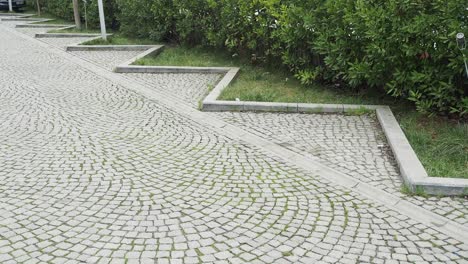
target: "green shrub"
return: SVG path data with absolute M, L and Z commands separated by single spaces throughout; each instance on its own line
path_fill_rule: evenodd
M 374 89 L 381 89 L 396 97 L 403 97 L 414 102 L 419 111 L 427 112 L 455 113 L 459 115 L 468 115 L 467 78 L 464 73 L 462 54 L 456 47 L 455 34 L 459 31 L 466 31 L 467 19 L 464 1 L 458 0 L 411 1 L 401 0 L 378 1 L 374 0 L 336 0 L 332 1 L 306 1 L 284 8 L 281 21 L 285 23 L 278 31 L 286 51 L 282 55 L 283 61 L 295 71 L 301 80 L 307 81 L 311 78 L 343 83 L 352 88 L 370 87 Z M 314 63 L 314 56 L 322 58 L 322 64 Z
M 72 1 L 68 0 L 40 0 L 40 4 L 41 8 L 42 11 L 50 14 L 62 19 L 67 20 L 73 20 L 73 8 Z M 34 0 L 33 4 L 35 5 L 36 3 Z
M 73 2 L 70 0 L 40 0 L 41 9 L 42 11 L 59 18 L 70 21 L 74 21 L 73 8 Z M 95 28 L 99 27 L 99 16 L 98 9 L 97 0 L 79 0 L 80 11 L 81 19 L 84 23 L 85 19 L 85 5 L 86 7 L 86 11 L 88 23 L 89 27 Z M 116 20 L 116 16 L 118 11 L 117 4 L 115 0 L 103 0 L 104 7 L 104 11 L 106 18 L 106 24 L 108 28 L 114 29 L 118 29 L 118 21 Z M 34 2 L 30 2 L 31 6 L 36 10 L 36 1 L 32 1 Z
M 118 7 L 122 11 L 118 13 L 117 18 L 120 23 L 120 28 L 122 32 L 129 36 L 141 38 L 149 38 L 155 40 L 171 40 L 177 36 L 175 29 L 174 20 L 175 12 L 174 5 L 172 0 L 140 0 L 136 1 L 120 0 L 116 0 Z
M 83 19 L 85 15 L 84 8 L 86 4 L 86 6 L 88 25 L 95 28 L 99 27 L 100 22 L 99 19 L 98 5 L 97 0 L 90 0 L 84 1 L 80 0 L 81 17 L 82 15 Z M 111 29 L 116 29 L 120 26 L 116 18 L 117 14 L 119 11 L 117 4 L 115 0 L 103 0 L 104 12 L 106 20 L 106 26 Z
M 190 45 L 200 45 L 226 48 L 235 54 L 249 58 L 255 63 L 282 63 L 305 85 L 316 81 L 333 83 L 347 89 L 373 89 L 412 101 L 419 111 L 468 116 L 468 80 L 464 73 L 463 53 L 456 48 L 455 35 L 458 31 L 467 33 L 467 15 L 465 1 L 459 0 L 312 0 L 106 0 L 108 20 L 115 27 L 119 21 L 121 30 L 127 35 L 161 41 L 174 41 Z M 62 17 L 72 17 L 71 0 L 48 0 L 47 11 Z M 90 21 L 97 24 L 97 8 L 91 8 Z M 92 0 L 91 7 L 97 0 Z

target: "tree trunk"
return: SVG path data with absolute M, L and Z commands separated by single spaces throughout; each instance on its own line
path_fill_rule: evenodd
M 79 30 L 81 30 L 81 20 L 79 12 L 79 4 L 78 0 L 73 0 L 74 17 L 76 28 Z
M 40 0 L 36 0 L 37 8 L 37 12 L 39 17 L 41 15 Z

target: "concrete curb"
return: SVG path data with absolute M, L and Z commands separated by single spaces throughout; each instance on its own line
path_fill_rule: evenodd
M 215 131 L 231 138 L 255 145 L 271 154 L 299 167 L 322 177 L 328 181 L 349 189 L 354 192 L 359 193 L 373 201 L 377 204 L 399 212 L 423 224 L 450 236 L 458 240 L 463 243 L 468 244 L 468 227 L 442 217 L 430 211 L 403 200 L 399 197 L 394 196 L 368 184 L 360 182 L 353 178 L 325 166 L 320 163 L 313 157 L 306 157 L 279 146 L 247 132 L 235 126 L 228 124 L 221 120 L 209 116 L 202 112 L 196 111 L 191 107 L 179 102 L 171 93 L 157 92 L 147 85 L 121 75 L 117 75 L 105 69 L 83 59 L 76 57 L 71 54 L 8 28 L 5 29 L 26 40 L 33 41 L 38 45 L 46 49 L 52 53 L 66 58 L 79 66 L 84 67 L 96 74 L 113 82 L 158 102 L 179 113 L 193 120 L 209 127 Z
M 157 55 L 161 53 L 163 51 L 164 47 L 163 45 L 156 45 L 151 48 L 135 56 L 118 66 L 114 69 L 114 72 L 119 72 L 119 68 L 132 67 L 137 67 L 135 66 L 128 66 L 134 63 L 136 61 L 144 57 L 152 55 Z M 124 72 L 126 71 L 121 71 Z
M 296 103 L 265 102 L 239 101 L 228 101 L 212 100 L 216 94 L 210 93 L 203 102 L 203 110 L 216 112 L 223 111 L 247 111 L 270 112 L 302 113 L 351 113 L 357 110 L 374 111 L 383 106 L 373 105 L 358 105 L 336 104 L 318 104 Z
M 17 21 L 34 22 L 46 22 L 51 21 L 54 19 L 36 18 L 31 18 L 27 16 L 13 16 L 15 17 L 11 17 L 1 18 L 1 21 Z
M 53 28 L 57 29 L 66 28 L 75 27 L 73 26 L 68 25 L 50 24 L 19 24 L 14 27 L 19 28 Z
M 145 51 L 152 48 L 158 47 L 160 45 L 87 45 L 73 44 L 75 45 L 70 45 L 66 47 L 67 52 L 68 51 Z
M 197 73 L 214 74 L 218 74 L 227 73 L 229 70 L 229 68 L 221 68 L 189 67 L 167 66 L 148 66 L 130 65 L 122 65 L 117 67 L 115 72 L 122 73 Z
M 29 14 L 13 13 L 0 13 L 0 17 L 21 17 L 25 18 L 30 17 L 36 15 L 34 14 Z
M 137 60 L 150 55 L 157 55 L 163 51 L 164 46 L 159 46 L 149 50 L 148 51 L 138 55 L 123 63 L 115 68 L 114 72 L 119 73 L 190 73 L 213 74 L 226 74 L 218 83 L 214 90 L 221 90 L 230 83 L 237 74 L 239 70 L 238 68 L 224 67 L 197 67 L 163 66 L 153 66 L 135 65 L 131 65 Z
M 86 37 L 96 37 L 100 36 L 100 34 L 92 33 L 37 33 L 36 35 L 35 33 L 35 38 L 67 38 Z M 107 34 L 107 36 L 111 36 L 113 34 Z M 72 28 L 73 26 L 69 27 L 66 28 Z
M 400 169 L 401 174 L 406 184 L 414 191 L 418 189 L 423 190 L 425 193 L 437 195 L 466 195 L 468 190 L 468 179 L 429 177 L 427 173 L 410 144 L 398 123 L 389 106 L 377 108 L 376 112 L 377 116 Z
M 71 47 L 79 46 L 83 44 L 81 43 L 83 43 L 99 39 L 101 39 L 101 36 L 95 36 L 93 37 L 87 38 L 86 40 L 82 41 L 69 45 Z M 68 47 L 67 45 L 66 49 L 66 51 Z M 82 45 L 85 46 L 87 45 Z
M 370 105 L 325 104 L 284 103 L 268 102 L 225 101 L 218 101 L 217 99 L 233 79 L 228 82 L 215 88 L 203 101 L 201 110 L 214 112 L 221 111 L 243 111 L 266 112 L 307 113 L 352 113 L 358 110 L 371 111 L 375 112 L 398 164 L 404 182 L 412 191 L 421 190 L 425 193 L 433 195 L 464 195 L 468 194 L 468 179 L 429 177 L 398 123 L 391 110 L 388 106 Z

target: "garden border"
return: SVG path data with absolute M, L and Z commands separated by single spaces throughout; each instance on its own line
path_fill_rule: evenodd
M 466 195 L 468 192 L 468 179 L 451 178 L 433 177 L 429 177 L 427 173 L 405 135 L 389 106 L 369 105 L 328 104 L 287 103 L 266 102 L 244 101 L 227 101 L 217 100 L 225 88 L 235 79 L 234 75 L 226 84 L 216 86 L 202 102 L 202 111 L 209 111 L 213 112 L 226 111 L 246 111 L 269 112 L 306 113 L 347 113 L 362 109 L 374 111 L 382 128 L 396 160 L 404 182 L 413 192 L 422 191 L 427 194 L 436 195 Z
M 120 65 L 115 68 L 114 72 L 119 73 L 189 73 L 212 74 L 224 74 L 222 78 L 218 82 L 213 90 L 207 95 L 209 96 L 216 90 L 222 90 L 230 84 L 235 78 L 237 76 L 240 69 L 235 67 L 195 67 L 173 66 L 153 66 L 131 65 L 132 64 L 139 59 L 152 54 L 156 55 L 163 51 L 163 46 L 161 48 L 152 52 L 148 52 L 140 54 L 133 58 Z

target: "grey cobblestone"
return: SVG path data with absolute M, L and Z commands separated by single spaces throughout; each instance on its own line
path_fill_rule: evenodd
M 74 51 L 70 53 L 72 54 L 97 64 L 107 69 L 112 70 L 117 66 L 130 59 L 141 53 L 141 51 Z
M 51 29 L 49 28 L 19 28 L 15 29 L 18 30 L 20 32 L 33 37 L 38 33 L 44 33 Z
M 324 115 L 320 114 L 267 113 L 239 112 L 221 112 L 211 114 L 228 122 L 240 126 L 248 131 L 263 137 L 291 150 L 320 158 L 323 163 L 341 172 L 360 180 L 371 184 L 386 191 L 410 201 L 413 203 L 464 225 L 468 224 L 468 199 L 452 197 L 441 198 L 437 197 L 426 198 L 422 197 L 410 197 L 401 193 L 402 180 L 388 144 L 378 122 L 374 116 L 349 116 L 333 114 Z
M 176 97 L 185 102 L 191 105 L 195 108 L 198 108 L 199 103 L 216 84 L 222 76 L 218 74 L 198 74 L 188 73 L 180 74 L 160 74 L 138 73 L 127 73 L 126 76 L 149 86 L 158 91 L 170 92 Z
M 266 154 L 261 150 L 220 135 L 176 112 L 99 76 L 5 30 L 0 23 L 0 34 L 6 41 L 0 41 L 1 66 L 0 77 L 0 232 L 0 259 L 7 261 L 16 258 L 32 263 L 44 261 L 52 263 L 87 261 L 91 263 L 108 262 L 165 262 L 196 263 L 207 260 L 260 263 L 306 263 L 363 262 L 382 263 L 389 260 L 399 263 L 401 258 L 410 258 L 401 248 L 430 262 L 449 261 L 462 264 L 468 248 L 456 240 L 387 208 L 375 205 L 354 192 L 339 187 L 317 176 L 302 171 Z M 184 82 L 170 75 L 160 75 L 154 89 L 179 86 Z M 204 76 L 193 75 L 193 80 L 208 84 Z
M 64 50 L 66 49 L 66 46 L 70 45 L 84 42 L 90 39 L 91 38 L 85 37 L 72 37 L 74 38 L 69 37 L 67 38 L 40 38 L 40 41 L 44 42 L 56 47 L 60 48 Z

